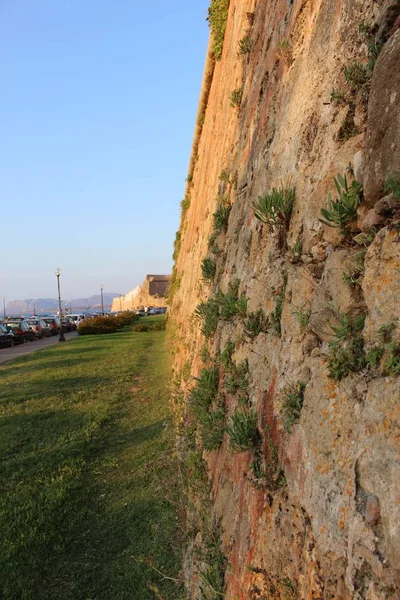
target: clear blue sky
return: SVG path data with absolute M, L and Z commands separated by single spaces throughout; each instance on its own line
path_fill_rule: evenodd
M 96 294 L 101 283 L 107 292 L 124 293 L 141 283 L 146 273 L 169 273 L 172 267 L 172 244 L 179 220 L 179 203 L 183 198 L 208 37 L 206 17 L 209 0 L 154 0 L 150 2 L 134 0 L 0 0 L 0 201 L 3 213 L 0 247 L 0 294 L 8 300 L 56 296 L 55 267 L 61 267 L 62 294 L 65 299 Z

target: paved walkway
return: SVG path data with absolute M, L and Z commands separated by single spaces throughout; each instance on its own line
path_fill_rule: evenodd
M 27 342 L 24 344 L 20 344 L 15 346 L 11 348 L 0 348 L 0 363 L 3 363 L 13 359 L 19 356 L 30 354 L 53 345 L 59 343 L 59 335 L 53 336 L 32 342 Z M 67 341 L 72 338 L 77 337 L 77 332 L 72 332 L 64 334 Z

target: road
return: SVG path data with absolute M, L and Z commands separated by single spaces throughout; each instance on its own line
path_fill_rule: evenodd
M 35 352 L 53 345 L 59 343 L 59 335 L 53 336 L 32 342 L 28 342 L 24 344 L 20 344 L 15 346 L 11 348 L 4 348 L 0 349 L 0 364 L 8 361 L 20 356 L 26 355 Z M 65 334 L 66 341 L 77 336 L 77 332 L 71 332 Z

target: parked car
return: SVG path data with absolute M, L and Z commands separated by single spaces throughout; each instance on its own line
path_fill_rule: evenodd
M 65 325 L 66 331 L 74 331 L 78 328 L 77 327 L 76 323 L 69 315 L 64 317 L 63 321 Z
M 51 330 L 48 324 L 42 319 L 32 318 L 25 321 L 33 332 L 36 338 L 40 339 L 43 337 L 47 337 L 51 336 Z
M 14 346 L 14 337 L 13 333 L 6 328 L 4 324 L 0 324 L 0 346 L 3 347 L 10 347 Z
M 35 334 L 30 329 L 28 324 L 24 320 L 18 321 L 19 320 L 14 321 L 8 320 L 3 323 L 6 328 L 14 334 L 14 344 L 23 343 L 29 340 L 30 341 L 35 341 Z
M 85 315 L 83 314 L 69 314 L 68 317 L 72 319 L 75 323 L 78 328 L 79 324 L 85 320 Z
M 58 335 L 60 331 L 60 322 L 58 318 L 59 317 L 43 317 L 43 321 L 50 327 L 51 335 Z

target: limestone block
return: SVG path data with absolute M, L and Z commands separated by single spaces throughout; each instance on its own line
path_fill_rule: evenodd
M 365 273 L 362 284 L 367 308 L 367 315 L 364 330 L 364 338 L 367 343 L 380 342 L 377 332 L 381 326 L 391 323 L 398 325 L 393 333 L 394 339 L 400 339 L 400 329 L 399 325 L 400 311 L 400 244 L 398 240 L 398 233 L 384 228 L 377 235 L 368 250 L 365 260 Z
M 364 194 L 368 205 L 373 206 L 382 196 L 383 186 L 388 175 L 400 176 L 400 31 L 399 29 L 386 43 L 377 60 L 373 75 L 369 100 L 368 111 L 366 151 L 366 164 L 364 182 Z
M 372 501 L 371 497 L 379 498 L 379 520 L 382 525 L 383 535 L 381 546 L 386 549 L 389 560 L 393 568 L 400 574 L 400 505 L 398 501 L 400 494 L 400 451 L 398 435 L 400 428 L 399 402 L 400 394 L 400 377 L 392 378 L 387 377 L 375 380 L 370 384 L 363 414 L 363 443 L 364 449 L 358 463 L 358 484 L 367 495 L 366 510 Z M 377 512 L 378 508 L 375 501 L 375 517 L 378 517 Z M 366 512 L 364 521 L 368 521 Z
M 343 281 L 343 273 L 351 269 L 351 262 L 355 260 L 354 250 L 342 249 L 331 253 L 327 259 L 321 281 L 314 295 L 311 308 L 310 329 L 316 333 L 321 340 L 326 341 L 332 341 L 333 333 L 330 324 L 337 324 L 336 313 L 345 314 L 354 310 L 358 306 L 351 289 L 348 284 Z

